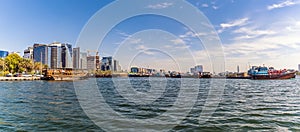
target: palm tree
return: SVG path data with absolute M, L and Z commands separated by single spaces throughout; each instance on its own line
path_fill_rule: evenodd
M 19 69 L 20 71 L 18 72 L 23 72 L 20 70 L 23 70 L 27 72 L 31 72 L 33 68 L 33 61 L 29 59 L 22 59 L 22 60 L 19 64 Z

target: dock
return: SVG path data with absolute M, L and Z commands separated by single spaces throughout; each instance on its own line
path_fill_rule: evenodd
M 0 77 L 0 81 L 30 81 L 37 80 L 41 80 L 41 78 L 39 77 Z

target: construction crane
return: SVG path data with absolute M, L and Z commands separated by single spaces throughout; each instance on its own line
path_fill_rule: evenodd
M 92 52 L 96 53 L 95 56 L 100 56 L 97 54 L 99 54 L 98 50 L 87 50 L 87 55 L 90 56 L 90 52 Z

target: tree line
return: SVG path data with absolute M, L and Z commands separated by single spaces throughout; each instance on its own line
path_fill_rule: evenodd
M 17 54 L 13 53 L 14 54 L 9 54 L 8 56 L 4 58 L 0 58 L 0 70 L 2 75 L 5 75 L 9 73 L 15 74 L 16 73 L 24 73 L 24 72 L 28 74 L 34 74 L 38 72 L 36 71 L 40 71 L 44 68 L 46 68 L 49 66 L 41 64 L 41 62 L 34 62 L 33 60 L 29 59 L 22 58 L 22 57 Z

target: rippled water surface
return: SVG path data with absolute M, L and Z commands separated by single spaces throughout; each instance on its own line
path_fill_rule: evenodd
M 207 97 L 212 82 L 218 82 L 218 79 L 213 80 L 209 79 L 172 79 L 158 78 L 154 79 L 140 78 L 131 78 L 129 82 L 134 90 L 140 93 L 146 94 L 152 92 L 151 89 L 157 87 L 159 92 L 155 94 L 150 94 L 154 97 L 147 97 L 147 100 L 139 99 L 135 100 L 141 102 L 129 101 L 127 97 L 133 96 L 133 93 L 120 93 L 115 87 L 127 89 L 127 86 L 121 81 L 128 81 L 127 79 L 121 78 L 109 79 L 106 78 L 102 79 L 95 79 L 83 80 L 82 83 L 88 85 L 92 82 L 96 82 L 99 90 L 106 102 L 112 110 L 130 120 L 138 119 L 143 120 L 159 117 L 166 112 L 169 107 L 176 111 L 184 108 L 178 107 L 174 104 L 180 97 L 180 91 L 188 87 L 193 87 L 198 91 L 198 95 L 193 102 L 193 107 L 189 109 L 188 115 L 175 127 L 170 131 L 253 131 L 300 131 L 300 78 L 288 80 L 226 80 L 225 87 L 221 100 L 216 110 L 207 122 L 199 122 L 199 118 Z M 0 82 L 0 131 L 103 131 L 100 127 L 94 124 L 80 106 L 74 88 L 73 82 L 23 81 L 25 82 Z M 112 129 L 123 131 L 122 124 L 111 127 Z M 157 130 L 150 127 L 144 129 L 147 131 Z M 193 82 L 200 82 L 200 86 L 197 85 Z M 167 131 L 164 128 L 160 131 Z M 224 85 L 220 84 L 220 88 Z M 119 82 L 117 86 L 116 82 Z

